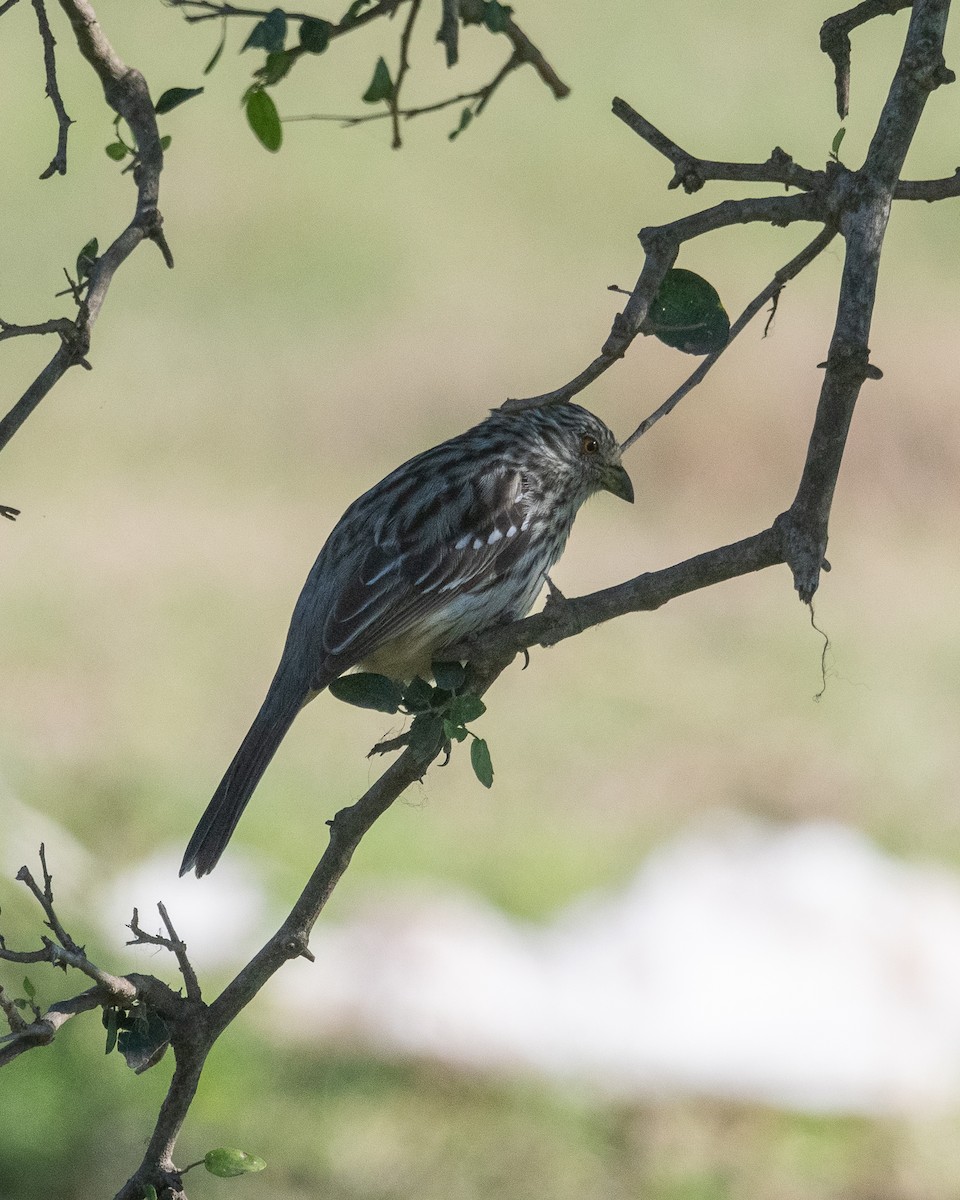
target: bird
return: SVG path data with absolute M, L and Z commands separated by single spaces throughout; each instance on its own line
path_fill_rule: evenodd
M 207 875 L 218 862 L 256 786 L 300 710 L 342 674 L 356 667 L 402 681 L 431 676 L 431 664 L 470 635 L 528 614 L 564 547 L 579 508 L 602 489 L 632 504 L 635 495 L 616 438 L 604 422 L 583 407 L 567 402 L 511 411 L 496 408 L 482 423 L 406 461 L 354 501 L 345 511 L 324 544 L 296 602 L 280 661 L 261 707 L 195 829 L 186 849 L 179 874 Z

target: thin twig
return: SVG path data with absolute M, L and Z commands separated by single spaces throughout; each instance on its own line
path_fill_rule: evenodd
M 75 324 L 67 318 L 55 318 L 45 322 L 29 325 L 17 325 L 0 319 L 0 341 L 22 336 L 44 335 L 50 333 L 57 333 L 66 338 L 75 332 Z
M 412 0 L 409 13 L 401 34 L 400 42 L 398 71 L 388 101 L 393 130 L 392 148 L 399 149 L 402 145 L 398 105 L 401 88 L 409 69 L 409 46 L 412 34 L 420 9 L 422 0 Z
M 73 122 L 66 112 L 59 89 L 56 72 L 55 49 L 56 42 L 51 29 L 46 11 L 44 0 L 31 0 L 36 13 L 41 38 L 43 45 L 46 82 L 46 93 L 53 105 L 58 120 L 58 140 L 56 153 L 46 170 L 39 176 L 41 180 L 49 178 L 56 173 L 65 176 L 67 168 L 67 140 L 69 127 Z
M 0 5 L 0 18 L 15 5 L 19 0 L 4 0 Z
M 148 944 L 160 946 L 174 954 L 181 974 L 184 980 L 187 998 L 199 1002 L 202 998 L 199 982 L 194 969 L 186 953 L 187 947 L 177 934 L 163 902 L 158 902 L 157 907 L 161 918 L 167 931 L 167 936 L 147 933 L 139 924 L 138 910 L 134 907 L 132 919 L 128 926 L 134 936 L 127 944 Z
M 683 397 L 701 382 L 712 367 L 735 339 L 769 300 L 776 299 L 787 282 L 794 278 L 826 248 L 838 233 L 835 227 L 827 227 L 822 230 L 801 252 L 776 272 L 769 284 L 749 303 L 731 327 L 727 343 L 722 348 L 707 356 L 687 379 L 664 403 L 642 422 L 622 444 L 621 450 L 625 451 L 658 421 L 672 411 Z
M 687 152 L 644 117 L 622 98 L 616 96 L 612 103 L 612 112 L 654 149 L 673 164 L 675 173 L 667 188 L 673 189 L 682 186 L 687 193 L 693 193 L 701 189 L 706 181 L 717 180 L 776 183 L 808 190 L 818 187 L 823 173 L 807 169 L 795 163 L 791 156 L 779 147 L 775 148 L 765 163 L 735 163 L 702 159 Z
M 9 996 L 0 984 L 0 1009 L 4 1014 L 12 1034 L 19 1034 L 28 1027 L 28 1023 L 23 1017 L 13 999 Z

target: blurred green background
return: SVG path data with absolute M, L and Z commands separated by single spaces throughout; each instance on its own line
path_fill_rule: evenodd
M 694 154 L 759 161 L 779 144 L 807 166 L 823 164 L 839 123 L 817 29 L 835 3 L 518 3 L 516 17 L 574 91 L 557 104 L 529 68 L 508 80 L 481 119 L 451 144 L 458 109 L 407 124 L 403 151 L 391 152 L 389 125 L 288 124 L 279 156 L 258 147 L 237 104 L 254 62 L 238 56 L 239 23 L 216 72 L 201 80 L 219 28 L 190 26 L 162 3 L 103 1 L 97 12 L 121 57 L 143 70 L 154 92 L 206 82 L 207 93 L 160 121 L 173 138 L 160 193 L 175 272 L 147 245 L 118 274 L 95 332 L 92 371 L 69 374 L 3 453 L 0 500 L 24 511 L 0 532 L 0 786 L 35 812 L 56 874 L 60 828 L 92 855 L 104 880 L 158 849 L 183 844 L 262 697 L 305 571 L 346 502 L 407 456 L 478 421 L 491 405 L 560 385 L 593 358 L 619 305 L 608 284 L 632 285 L 642 264 L 636 231 L 743 192 L 714 184 L 693 198 L 665 188 L 672 170 L 608 112 L 617 93 Z M 957 212 L 953 203 L 898 206 L 890 223 L 871 347 L 885 378 L 864 388 L 838 492 L 817 619 L 831 639 L 826 692 L 819 701 L 821 645 L 782 568 L 734 582 L 567 642 L 502 677 L 481 723 L 498 775 L 487 794 L 460 755 L 386 815 L 364 843 L 328 909 L 332 920 L 383 881 L 425 876 L 471 887 L 511 913 L 541 919 L 586 889 L 626 881 L 651 847 L 724 808 L 774 820 L 836 817 L 907 858 L 960 866 L 960 634 L 958 628 Z M 269 1172 L 238 1184 L 249 1197 L 362 1199 L 395 1197 L 912 1198 L 957 1192 L 956 1121 L 808 1117 L 704 1099 L 616 1106 L 533 1082 L 483 1084 L 442 1071 L 328 1051 L 278 1048 L 250 1016 L 215 1051 L 177 1155 L 185 1163 L 215 1144 L 239 1144 L 268 1158 Z M 761 529 L 791 501 L 800 472 L 833 317 L 842 250 L 835 245 L 786 291 L 769 337 L 751 327 L 696 392 L 628 454 L 638 498 L 633 509 L 602 499 L 585 508 L 555 580 L 569 594 L 594 589 Z M 104 154 L 111 119 L 58 11 L 51 11 L 71 132 L 69 176 L 39 182 L 56 144 L 33 13 L 24 2 L 1 18 L 0 316 L 26 324 L 68 309 L 50 297 L 91 235 L 104 247 L 129 218 L 133 185 Z M 109 1195 L 138 1160 L 169 1071 L 133 1078 L 88 1019 L 71 1022 L 51 1049 L 22 1057 L 0 1080 L 0 1197 Z M 324 821 L 375 777 L 364 753 L 390 725 L 323 697 L 295 724 L 234 840 L 260 861 L 278 912 L 292 902 L 324 843 Z M 685 246 L 679 263 L 711 278 L 733 316 L 813 234 L 809 227 L 730 229 Z M 394 62 L 400 27 L 379 22 L 298 69 L 274 93 L 283 114 L 356 111 L 378 53 Z M 583 398 L 624 437 L 696 364 L 646 339 Z M 853 106 L 841 157 L 860 162 L 899 51 L 907 15 L 875 21 L 855 35 Z M 425 102 L 485 82 L 505 56 L 502 40 L 468 29 L 457 74 L 448 78 L 426 13 L 414 45 L 405 102 Z M 943 177 L 956 167 L 957 88 L 933 94 L 905 174 Z M 3 405 L 9 408 L 53 348 L 26 338 L 0 346 Z M 12 946 L 37 936 L 37 921 L 14 883 L 1 882 L 4 929 Z M 65 894 L 62 916 L 78 938 L 106 956 L 83 894 Z M 220 1195 L 228 1185 L 191 1176 L 191 1195 Z M 44 999 L 70 986 L 32 971 Z M 960 61 L 956 27 L 946 61 Z M 111 947 L 109 969 L 130 969 Z M 163 897 L 175 915 L 177 883 Z

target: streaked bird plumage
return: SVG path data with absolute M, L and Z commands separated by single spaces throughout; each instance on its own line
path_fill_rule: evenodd
M 444 649 L 491 625 L 526 615 L 542 589 L 547 573 L 561 555 L 579 507 L 593 494 L 604 489 L 632 503 L 633 490 L 614 435 L 599 418 L 573 403 L 513 412 L 495 410 L 484 422 L 402 464 L 350 505 L 324 544 L 296 603 L 281 660 L 261 708 L 189 841 L 180 873 L 207 874 L 217 863 L 256 785 L 300 709 L 342 673 L 357 666 L 398 679 L 429 675 L 431 661 L 441 660 Z

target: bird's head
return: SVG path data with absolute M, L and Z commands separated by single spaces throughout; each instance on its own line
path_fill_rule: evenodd
M 632 482 L 621 462 L 621 451 L 615 435 L 598 417 L 576 404 L 561 403 L 544 407 L 524 410 L 514 415 L 528 426 L 531 436 L 538 444 L 543 460 L 542 478 L 561 487 L 577 505 L 598 491 L 605 490 L 630 503 L 635 500 Z

